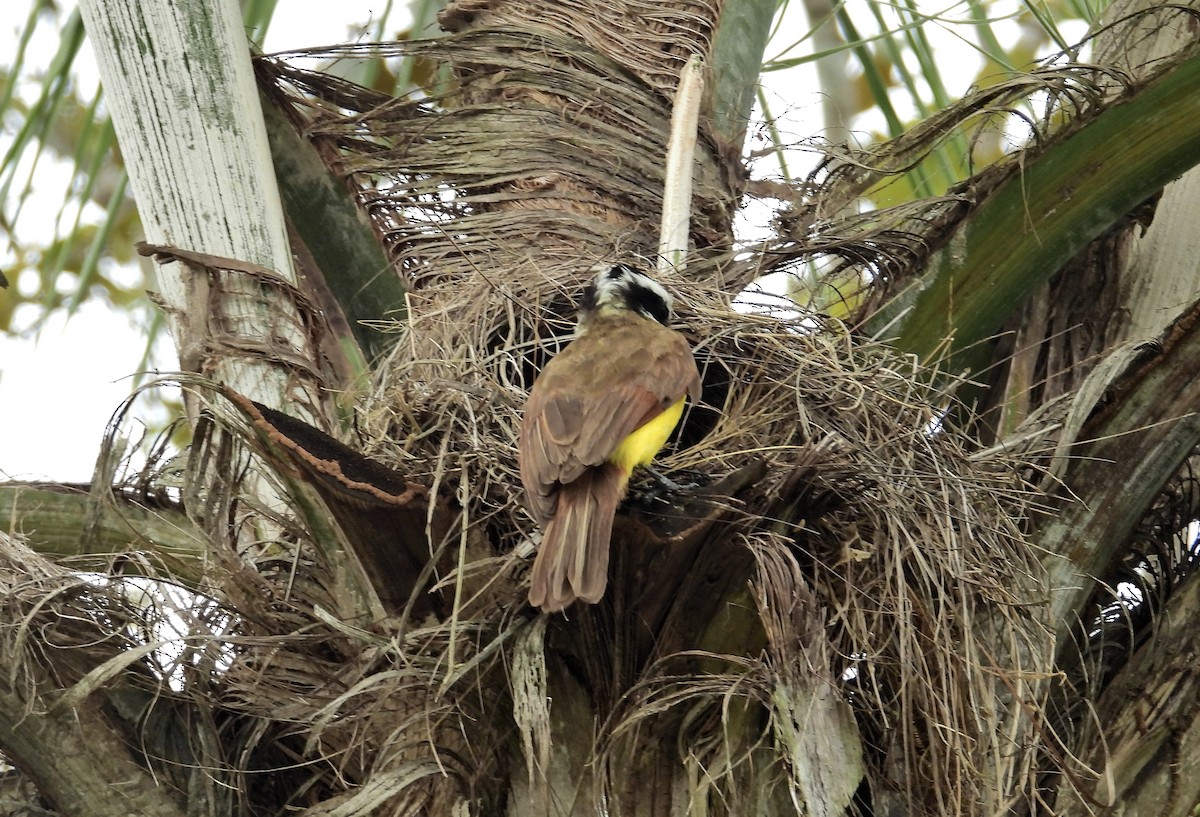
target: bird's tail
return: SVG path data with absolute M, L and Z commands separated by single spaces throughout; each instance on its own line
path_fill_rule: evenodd
M 544 528 L 543 539 L 534 563 L 529 596 L 530 603 L 548 613 L 561 611 L 577 599 L 590 603 L 598 602 L 605 592 L 613 519 L 626 487 L 627 477 L 617 465 L 608 463 L 589 469 L 577 479 L 560 487 L 555 513 Z

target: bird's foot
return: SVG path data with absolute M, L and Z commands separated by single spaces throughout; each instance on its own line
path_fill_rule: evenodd
M 685 484 L 677 483 L 655 468 L 651 466 L 645 466 L 646 472 L 650 475 L 661 490 L 672 492 L 678 492 L 687 490 L 699 486 L 692 483 Z
M 687 482 L 677 482 L 669 478 L 653 467 L 645 466 L 644 469 L 650 478 L 640 485 L 637 494 L 637 501 L 648 507 L 660 502 L 667 502 L 667 494 L 689 492 L 701 487 L 708 482 L 708 475 L 693 471 L 681 472 L 689 478 Z

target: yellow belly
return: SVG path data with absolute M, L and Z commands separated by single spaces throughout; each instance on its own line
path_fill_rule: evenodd
M 608 460 L 620 467 L 626 479 L 635 467 L 650 464 L 654 457 L 663 447 L 682 416 L 685 400 L 683 397 L 677 402 L 627 436 L 614 451 Z

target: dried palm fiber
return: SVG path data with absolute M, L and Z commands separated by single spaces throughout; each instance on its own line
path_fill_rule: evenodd
M 277 66 L 281 81 L 310 96 L 303 103 L 314 106 L 307 129 L 313 139 L 342 148 L 340 170 L 359 183 L 361 198 L 408 282 L 418 291 L 432 280 L 454 280 L 536 259 L 545 273 L 553 272 L 553 261 L 572 269 L 581 257 L 599 259 L 614 252 L 643 253 L 654 249 L 650 216 L 660 205 L 671 86 L 658 90 L 610 59 L 573 40 L 495 30 L 473 30 L 470 34 L 434 42 L 369 47 L 371 56 L 402 54 L 458 65 L 455 81 L 434 97 L 396 100 L 326 77 Z M 710 138 L 705 137 L 697 153 L 693 238 L 700 247 L 728 243 L 732 181 Z M 451 236 L 442 231 L 450 221 L 457 227 Z
M 706 55 L 711 51 L 714 24 L 720 17 L 720 3 L 689 0 L 665 3 L 634 0 L 584 0 L 569 4 L 548 0 L 522 0 L 518 2 L 491 3 L 486 0 L 450 2 L 439 16 L 439 22 L 447 31 L 462 32 L 469 29 L 527 30 L 531 27 L 551 39 L 579 41 L 593 51 L 613 57 L 655 91 L 669 98 L 684 65 L 693 52 Z

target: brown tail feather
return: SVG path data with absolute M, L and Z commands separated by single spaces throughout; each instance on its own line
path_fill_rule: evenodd
M 530 603 L 548 613 L 562 611 L 578 598 L 591 604 L 599 601 L 606 588 L 610 540 L 614 516 L 623 494 L 626 482 L 620 469 L 610 462 L 602 466 L 588 469 L 576 480 L 559 488 L 555 514 L 545 526 L 542 542 L 534 562 L 529 597 Z

